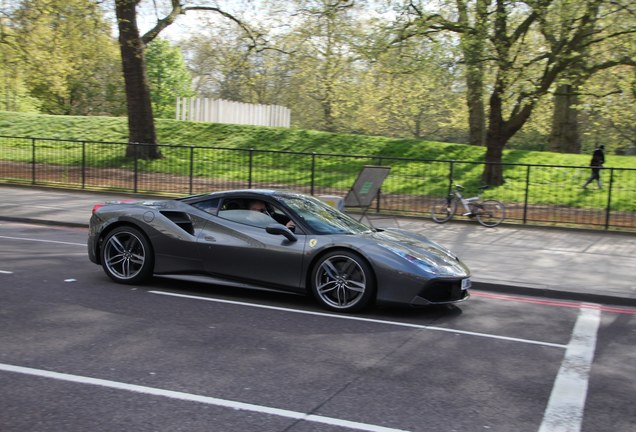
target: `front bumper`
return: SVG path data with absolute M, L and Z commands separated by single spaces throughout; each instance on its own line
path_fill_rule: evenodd
M 410 304 L 414 306 L 422 306 L 438 304 L 445 304 L 462 302 L 470 298 L 469 290 L 470 286 L 470 279 L 465 279 L 443 280 L 433 280 L 426 284 L 416 296 L 411 300 Z

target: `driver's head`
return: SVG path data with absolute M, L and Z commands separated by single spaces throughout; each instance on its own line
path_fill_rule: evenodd
M 251 200 L 249 204 L 249 210 L 253 211 L 257 211 L 263 213 L 267 213 L 267 211 L 266 206 L 264 202 L 259 200 Z

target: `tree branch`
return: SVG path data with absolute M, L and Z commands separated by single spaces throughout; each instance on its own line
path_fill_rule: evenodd
M 176 21 L 179 15 L 185 14 L 190 11 L 208 11 L 217 13 L 237 24 L 245 33 L 252 42 L 248 48 L 252 50 L 264 45 L 263 34 L 256 32 L 241 20 L 233 15 L 217 7 L 207 6 L 183 6 L 179 0 L 171 0 L 172 8 L 169 14 L 163 18 L 158 20 L 155 26 L 147 32 L 141 38 L 145 46 L 156 38 L 160 32 Z

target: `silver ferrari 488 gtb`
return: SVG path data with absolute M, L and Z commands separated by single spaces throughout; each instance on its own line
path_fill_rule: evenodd
M 358 311 L 374 303 L 419 306 L 459 302 L 469 298 L 470 270 L 456 255 L 421 235 L 396 228 L 380 229 L 371 228 L 313 197 L 289 191 L 249 189 L 217 192 L 174 199 L 111 202 L 95 206 L 90 222 L 88 245 L 89 259 L 100 266 L 115 283 L 140 284 L 155 275 L 177 275 L 201 276 L 213 283 L 298 293 L 311 293 L 322 306 L 331 310 L 346 312 Z

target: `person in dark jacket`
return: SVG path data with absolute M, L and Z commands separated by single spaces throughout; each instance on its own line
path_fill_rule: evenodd
M 602 167 L 605 162 L 604 149 L 604 145 L 600 145 L 594 150 L 590 164 L 591 170 L 592 172 L 590 176 L 582 187 L 585 188 L 594 180 L 596 180 L 600 190 L 602 187 L 602 182 L 600 176 L 600 171 Z

